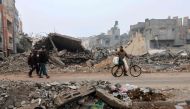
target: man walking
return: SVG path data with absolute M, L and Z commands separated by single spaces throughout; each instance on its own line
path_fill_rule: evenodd
M 38 55 L 37 57 L 38 52 L 34 50 L 31 54 L 30 52 L 30 56 L 28 58 L 28 64 L 31 68 L 29 72 L 29 77 L 32 77 L 32 73 L 35 69 L 36 70 L 36 74 L 39 75 L 39 60 Z
M 48 61 L 48 53 L 46 51 L 45 46 L 43 46 L 42 49 L 39 54 L 40 70 L 40 72 L 39 77 L 42 78 L 44 77 L 41 75 L 45 75 L 48 79 L 49 77 L 47 73 L 46 65 Z

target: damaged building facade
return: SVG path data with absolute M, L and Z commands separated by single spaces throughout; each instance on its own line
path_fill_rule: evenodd
M 116 45 L 120 45 L 122 42 L 123 41 L 127 40 L 128 39 L 128 35 L 126 33 L 121 35 L 120 32 L 120 30 L 118 26 L 118 21 L 115 21 L 115 25 L 109 30 L 108 30 L 107 34 L 103 33 L 99 35 L 93 36 L 92 36 L 88 38 L 83 39 L 83 46 L 88 49 L 91 50 L 91 49 L 100 48 L 106 48 L 108 49 L 115 48 Z
M 182 46 L 190 43 L 190 19 L 187 17 L 181 18 L 175 17 L 171 19 L 171 17 L 168 17 L 168 19 L 146 19 L 145 22 L 139 22 L 139 23 L 135 25 L 131 25 L 130 28 L 129 36 L 132 37 L 133 37 L 138 33 L 142 34 L 143 37 L 145 37 L 145 42 L 147 50 L 148 49 L 157 49 L 169 47 Z
M 22 23 L 19 17 L 18 10 L 16 8 L 15 4 L 15 0 L 0 0 L 0 32 L 0 51 L 1 57 L 4 56 L 8 56 L 12 53 L 16 53 L 16 41 L 15 43 L 16 38 L 19 34 L 19 32 L 22 32 Z

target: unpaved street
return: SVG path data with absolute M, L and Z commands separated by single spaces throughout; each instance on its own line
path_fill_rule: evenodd
M 93 80 L 105 80 L 109 81 L 113 83 L 132 84 L 144 87 L 161 88 L 174 88 L 181 89 L 185 88 L 186 89 L 190 89 L 190 73 L 152 73 L 144 74 L 139 77 L 135 78 L 130 76 L 126 77 L 122 77 L 118 78 L 113 77 L 110 73 L 55 73 L 51 72 L 50 74 L 51 78 L 50 79 L 42 78 L 42 79 L 37 77 L 34 73 L 33 78 L 29 78 L 27 75 L 27 73 L 21 73 L 10 75 L 0 75 L 0 79 L 2 80 L 5 79 L 18 81 L 17 80 L 31 81 L 40 82 L 49 82 L 56 81 L 61 82 L 74 81 Z

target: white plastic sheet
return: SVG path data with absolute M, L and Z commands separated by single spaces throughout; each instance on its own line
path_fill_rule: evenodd
M 118 65 L 119 63 L 119 57 L 114 57 L 113 59 L 113 63 L 114 65 Z

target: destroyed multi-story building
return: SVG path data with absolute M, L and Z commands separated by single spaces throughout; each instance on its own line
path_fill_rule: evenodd
M 182 46 L 190 43 L 190 19 L 187 17 L 182 18 L 174 17 L 172 20 L 171 17 L 168 17 L 168 19 L 146 19 L 145 22 L 139 22 L 139 23 L 135 25 L 131 25 L 130 28 L 129 36 L 132 37 L 133 37 L 137 34 L 136 33 L 140 34 L 139 33 L 145 38 L 145 42 L 147 50 L 150 49 L 154 49 L 170 47 L 178 46 Z
M 120 30 L 118 26 L 118 21 L 115 21 L 115 25 L 109 30 L 108 30 L 107 34 L 103 33 L 99 35 L 88 37 L 90 38 L 85 38 L 83 41 L 84 48 L 85 46 L 88 49 L 103 48 L 112 49 L 110 48 L 114 48 L 117 46 L 115 45 L 120 45 L 122 42 L 123 41 L 128 39 L 128 35 L 126 33 L 121 35 L 120 32 Z
M 19 17 L 18 10 L 16 8 L 15 4 L 15 0 L 0 0 L 0 32 L 0 51 L 1 57 L 4 56 L 8 56 L 12 53 L 16 53 L 16 44 L 15 40 L 16 38 L 19 34 L 19 32 L 22 32 L 22 23 Z

